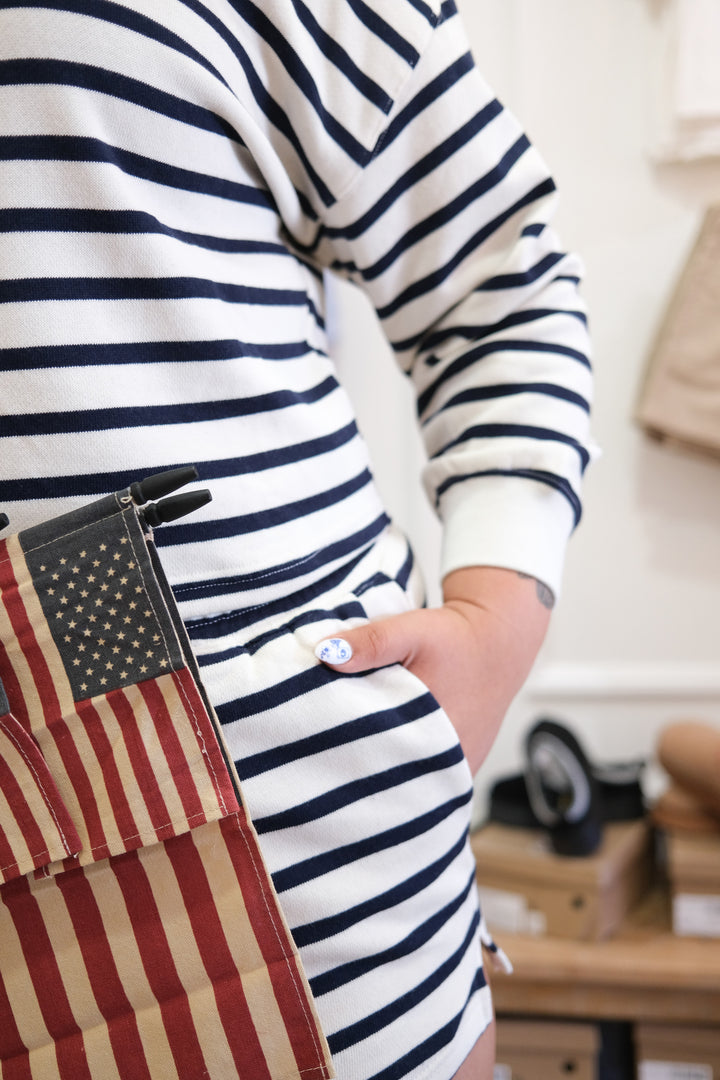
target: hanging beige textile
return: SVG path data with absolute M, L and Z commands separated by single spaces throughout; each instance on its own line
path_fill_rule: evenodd
M 656 437 L 674 441 L 720 458 L 720 205 L 710 207 L 706 212 L 697 239 L 678 282 L 652 349 L 635 416 L 641 426 Z
M 5 539 L 0 542 L 0 1070 L 3 1080 L 317 1080 L 334 1075 L 301 965 L 240 796 L 239 785 L 154 548 L 151 529 L 176 497 L 147 504 L 142 484 Z

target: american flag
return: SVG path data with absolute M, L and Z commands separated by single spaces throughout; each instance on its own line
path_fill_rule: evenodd
M 288 1080 L 309 1071 L 318 1078 L 334 1075 L 306 980 L 241 799 L 234 769 L 228 758 L 143 517 L 129 489 L 0 541 L 0 905 L 0 1076 L 14 1080 L 112 1080 L 196 1079 L 206 1077 Z

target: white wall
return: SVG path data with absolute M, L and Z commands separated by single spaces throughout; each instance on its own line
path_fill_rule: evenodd
M 568 721 L 597 761 L 651 755 L 659 727 L 682 715 L 720 722 L 720 463 L 651 442 L 631 420 L 638 388 L 654 333 L 698 227 L 704 206 L 720 195 L 720 162 L 670 166 L 658 163 L 656 153 L 671 40 L 665 0 L 458 0 L 479 64 L 502 100 L 514 110 L 550 165 L 563 197 L 556 223 L 565 245 L 581 253 L 586 266 L 584 293 L 590 307 L 596 374 L 595 434 L 604 452 L 587 477 L 585 515 L 569 551 L 563 596 L 546 643 L 525 690 L 516 701 L 478 781 L 478 816 L 489 784 L 497 775 L 521 767 L 521 735 L 540 712 Z M 430 581 L 437 575 L 438 528 L 416 479 L 422 461 L 408 388 L 399 374 L 392 394 L 372 395 L 373 373 L 393 361 L 363 298 L 344 285 L 334 296 L 345 327 L 337 341 L 340 363 L 373 455 L 378 482 L 393 513 L 409 531 Z M 650 790 L 662 780 L 648 772 Z

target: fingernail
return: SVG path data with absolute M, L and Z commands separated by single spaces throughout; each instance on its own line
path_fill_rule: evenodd
M 344 664 L 352 658 L 353 652 L 351 647 L 348 642 L 341 638 L 335 637 L 321 641 L 315 648 L 315 654 L 318 659 L 326 663 L 337 665 Z

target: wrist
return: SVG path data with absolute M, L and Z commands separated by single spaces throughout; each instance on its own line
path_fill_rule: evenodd
M 551 590 L 543 583 L 527 575 L 509 569 L 483 566 L 472 566 L 450 571 L 442 581 L 443 602 L 450 606 L 470 604 L 492 615 L 528 642 L 535 642 L 538 649 L 547 630 L 554 601 Z

